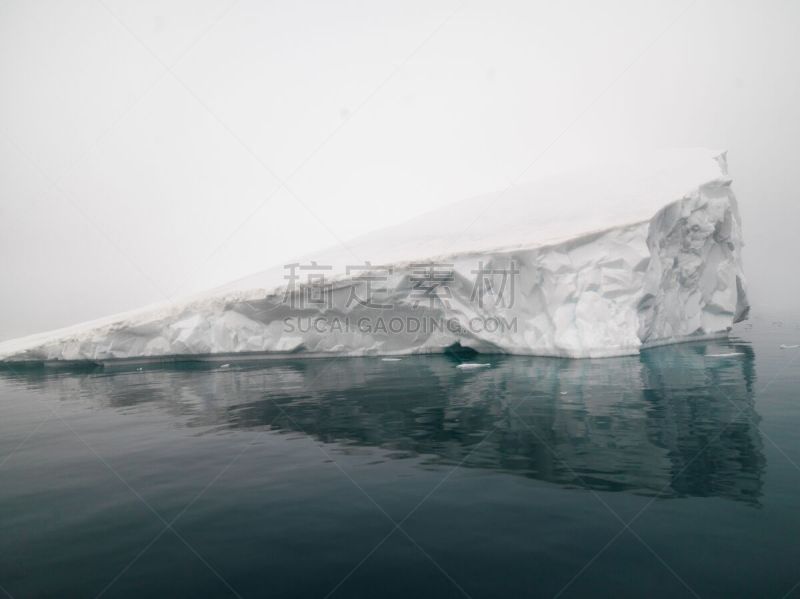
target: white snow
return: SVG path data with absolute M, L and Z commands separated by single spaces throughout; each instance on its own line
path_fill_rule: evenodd
M 633 354 L 649 346 L 727 334 L 733 323 L 746 317 L 748 309 L 741 263 L 741 227 L 724 153 L 698 149 L 664 152 L 633 162 L 622 162 L 531 183 L 459 203 L 295 261 L 309 270 L 297 270 L 297 304 L 285 292 L 292 271 L 281 265 L 196 296 L 0 344 L 0 360 L 95 360 L 217 354 L 262 355 L 266 353 L 309 355 L 397 355 L 442 351 L 455 343 L 478 351 L 575 357 L 597 357 Z M 370 285 L 376 302 L 392 308 L 366 307 L 351 299 L 369 296 Z M 328 293 L 308 282 L 308 273 L 323 277 Z M 370 284 L 363 281 L 365 274 L 376 277 Z M 371 264 L 362 271 L 346 267 Z

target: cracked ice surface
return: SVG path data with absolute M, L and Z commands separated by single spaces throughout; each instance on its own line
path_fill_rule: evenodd
M 50 332 L 0 343 L 0 360 L 80 360 L 220 354 L 380 355 L 437 352 L 456 344 L 479 351 L 575 357 L 597 357 L 633 354 L 648 346 L 726 334 L 734 323 L 747 317 L 748 306 L 741 264 L 741 224 L 724 153 L 701 149 L 663 152 L 637 161 L 622 162 L 529 183 L 500 192 L 471 199 L 297 260 L 302 266 L 331 267 L 323 272 L 327 293 L 317 294 L 301 269 L 295 272 L 308 284 L 287 295 L 287 270 L 283 264 L 206 293 Z M 436 285 L 420 283 L 422 268 L 429 263 L 448 277 Z M 380 309 L 357 303 L 379 287 L 374 303 L 392 307 Z M 364 265 L 368 260 L 371 268 L 348 271 L 347 266 Z M 365 282 L 365 274 L 376 276 L 372 283 Z

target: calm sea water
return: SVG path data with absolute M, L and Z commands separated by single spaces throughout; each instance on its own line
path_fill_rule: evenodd
M 377 358 L 192 365 L 79 371 L 0 370 L 0 592 L 15 597 L 518 597 L 782 597 L 800 589 L 800 427 L 800 349 L 780 349 L 779 345 L 800 343 L 798 325 L 757 321 L 729 341 L 701 342 L 653 349 L 637 357 L 579 361 L 522 357 L 480 357 L 492 366 L 474 370 L 457 369 L 458 359 L 441 356 L 387 361 Z

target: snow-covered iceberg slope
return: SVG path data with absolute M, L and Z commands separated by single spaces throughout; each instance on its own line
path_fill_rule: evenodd
M 623 162 L 539 181 L 459 203 L 390 228 L 262 272 L 201 295 L 0 344 L 0 360 L 91 360 L 242 354 L 368 355 L 438 352 L 458 344 L 479 351 L 575 357 L 597 357 L 633 354 L 648 346 L 724 334 L 749 312 L 740 255 L 742 244 L 740 220 L 724 153 L 700 149 L 666 152 L 634 162 Z

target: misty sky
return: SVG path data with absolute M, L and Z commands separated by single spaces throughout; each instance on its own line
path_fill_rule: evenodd
M 666 147 L 726 148 L 743 219 L 745 268 L 755 313 L 796 312 L 799 208 L 794 176 L 800 161 L 800 3 L 792 1 L 466 2 L 432 0 L 395 2 L 57 1 L 0 1 L 0 278 L 3 285 L 0 340 L 62 326 L 208 288 L 425 211 L 598 156 Z

